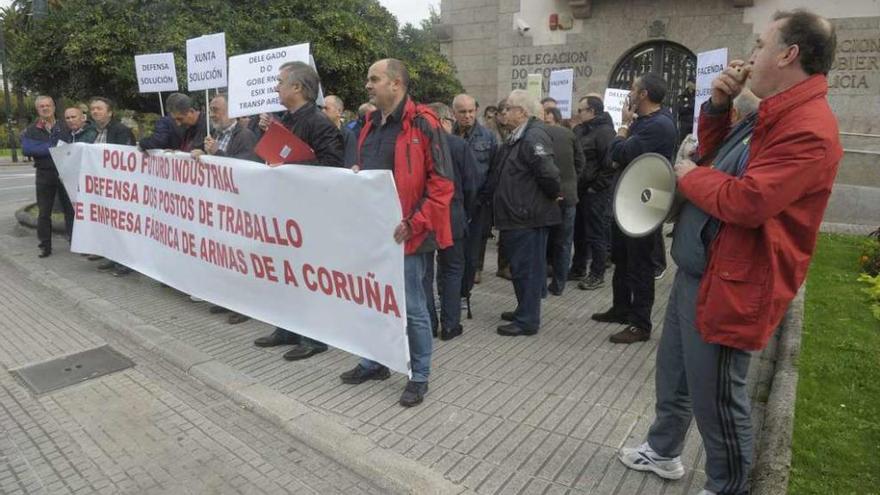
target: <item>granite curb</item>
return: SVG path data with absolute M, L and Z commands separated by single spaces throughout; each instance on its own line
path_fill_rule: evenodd
M 792 450 L 792 439 L 798 379 L 798 359 L 800 353 L 804 314 L 805 284 L 791 303 L 781 326 L 775 366 L 770 393 L 767 403 L 763 429 L 760 436 L 761 440 L 757 450 L 758 454 L 753 472 L 751 494 L 756 495 L 775 495 L 787 493 L 791 468 Z
M 113 329 L 142 347 L 154 353 L 228 397 L 241 406 L 280 427 L 297 439 L 350 469 L 389 493 L 447 495 L 469 493 L 467 489 L 448 480 L 439 473 L 395 452 L 382 448 L 371 440 L 298 401 L 263 384 L 191 345 L 177 339 L 133 314 L 114 306 L 96 294 L 61 276 L 54 271 L 42 269 L 37 263 L 19 259 L 12 254 L 16 251 L 8 235 L 0 235 L 0 259 L 25 274 L 27 278 L 69 300 L 91 318 Z

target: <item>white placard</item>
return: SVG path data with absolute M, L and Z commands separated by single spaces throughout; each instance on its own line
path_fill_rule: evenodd
M 230 80 L 229 89 L 229 117 L 237 117 L 282 111 L 286 109 L 279 101 L 279 96 L 275 89 L 280 65 L 288 62 L 297 61 L 309 63 L 309 43 L 272 49 L 229 57 Z
M 700 109 L 704 102 L 708 100 L 711 96 L 711 89 L 712 81 L 726 68 L 728 59 L 728 48 L 722 48 L 697 54 L 697 63 L 695 87 L 694 109 L 693 132 L 694 136 L 697 136 Z
M 140 93 L 146 93 L 174 91 L 179 91 L 174 57 L 174 53 L 157 53 L 155 54 L 145 54 L 134 56 L 136 72 Z
M 603 101 L 605 111 L 609 113 L 614 123 L 615 130 L 619 128 L 622 124 L 622 110 L 625 104 L 625 102 L 631 90 L 622 89 L 606 88 Z
M 563 119 L 570 119 L 572 112 L 572 100 L 574 80 L 574 73 L 573 69 L 565 69 L 551 72 L 549 80 L 549 92 L 548 96 L 556 100 L 558 108 Z
M 227 87 L 227 63 L 225 33 L 217 33 L 187 40 L 186 46 L 187 52 L 187 87 L 189 91 L 203 90 Z
M 316 105 L 320 107 L 324 107 L 324 96 L 322 86 L 320 82 L 320 78 L 319 76 L 318 94 L 316 100 Z M 313 56 L 309 53 L 309 62 L 310 66 L 314 69 L 317 74 L 318 70 Z
M 543 88 L 542 89 L 543 81 L 543 73 L 539 73 L 535 74 L 527 74 L 527 91 L 531 96 L 537 100 L 541 100 L 542 96 Z
M 409 355 L 406 328 L 403 245 L 394 242 L 393 233 L 402 216 L 399 198 L 390 171 L 362 171 L 356 175 L 347 169 L 293 165 L 270 168 L 258 163 L 206 155 L 195 161 L 187 153 L 140 152 L 133 146 L 74 144 L 50 149 L 77 213 L 71 251 L 102 255 L 193 296 L 379 362 L 399 372 L 408 373 Z M 351 208 L 352 197 L 359 201 L 356 211 Z

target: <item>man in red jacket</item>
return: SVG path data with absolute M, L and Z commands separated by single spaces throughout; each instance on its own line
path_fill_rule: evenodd
M 390 170 L 393 174 L 404 217 L 393 233 L 396 243 L 404 243 L 404 264 L 407 328 L 412 374 L 400 399 L 400 404 L 408 408 L 420 404 L 428 388 L 432 347 L 431 325 L 423 283 L 426 267 L 425 253 L 450 247 L 453 243 L 450 213 L 450 205 L 454 191 L 452 164 L 444 132 L 435 113 L 427 107 L 415 103 L 408 96 L 409 75 L 403 63 L 395 59 L 383 59 L 370 66 L 366 87 L 371 101 L 378 108 L 367 116 L 358 141 L 357 164 L 353 170 Z M 344 384 L 359 384 L 369 380 L 385 380 L 391 375 L 388 368 L 368 359 L 362 359 L 358 366 L 340 375 Z
M 619 460 L 632 469 L 652 472 L 666 479 L 679 479 L 685 472 L 679 457 L 692 416 L 696 418 L 706 454 L 706 484 L 701 494 L 748 494 L 753 445 L 747 382 L 750 352 L 764 348 L 805 277 L 842 153 L 836 120 L 827 102 L 827 76 L 835 54 L 836 38 L 833 26 L 824 18 L 803 10 L 777 12 L 758 40 L 748 63 L 735 61 L 713 82 L 711 99 L 702 107 L 699 124 L 699 166 L 688 160 L 676 164 L 679 189 L 687 199 L 676 224 L 672 254 L 679 267 L 670 297 L 657 356 L 656 383 L 656 418 L 642 446 L 621 449 Z M 730 127 L 731 101 L 739 94 L 749 74 L 751 91 L 762 100 L 757 113 Z

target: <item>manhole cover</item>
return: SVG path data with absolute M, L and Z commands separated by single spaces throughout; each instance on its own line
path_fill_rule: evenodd
M 94 378 L 132 367 L 134 363 L 128 358 L 108 346 L 104 346 L 42 363 L 13 370 L 34 393 L 41 394 L 59 389 Z

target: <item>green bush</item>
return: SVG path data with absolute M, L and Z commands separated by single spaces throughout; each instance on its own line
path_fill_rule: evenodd
M 870 297 L 870 308 L 873 315 L 880 321 L 880 228 L 870 234 L 867 239 L 863 242 L 861 255 L 859 261 L 862 273 L 858 280 L 866 283 L 870 286 L 861 290 Z

